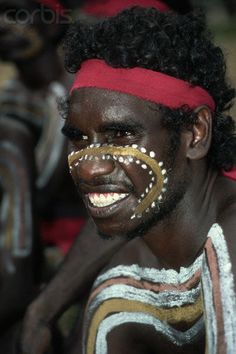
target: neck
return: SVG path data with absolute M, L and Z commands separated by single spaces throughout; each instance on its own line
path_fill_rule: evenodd
M 27 61 L 21 62 L 17 62 L 16 66 L 19 72 L 20 79 L 23 81 L 26 86 L 33 90 L 44 89 L 52 82 L 56 80 L 60 80 L 63 73 L 63 71 L 61 63 L 55 48 L 47 48 L 42 52 L 40 56 Z
M 193 171 L 188 187 L 184 196 L 170 215 L 159 222 L 144 235 L 144 240 L 148 246 L 164 267 L 178 269 L 182 266 L 189 266 L 202 251 L 209 229 L 216 219 L 216 202 L 213 197 L 212 193 L 217 175 L 217 173 L 203 166 L 200 168 L 196 166 L 196 171 Z

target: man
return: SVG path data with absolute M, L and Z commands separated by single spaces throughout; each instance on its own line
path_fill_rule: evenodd
M 66 58 L 68 70 L 77 72 L 69 101 L 69 110 L 63 132 L 72 141 L 69 162 L 72 176 L 102 237 L 129 240 L 104 266 L 91 289 L 85 308 L 82 328 L 76 334 L 71 353 L 205 353 L 234 353 L 236 348 L 234 275 L 235 271 L 235 208 L 236 188 L 234 182 L 222 175 L 222 170 L 231 170 L 235 164 L 235 144 L 233 120 L 222 113 L 229 108 L 235 93 L 225 81 L 224 61 L 220 49 L 214 46 L 206 34 L 204 21 L 192 15 L 180 16 L 170 13 L 161 13 L 153 9 L 136 8 L 125 11 L 116 17 L 88 28 L 77 26 L 69 33 Z
M 40 353 L 44 351 L 48 344 L 52 325 L 64 310 L 74 301 L 82 296 L 90 287 L 95 276 L 111 256 L 125 241 L 121 239 L 113 239 L 109 240 L 99 239 L 94 229 L 93 223 L 89 223 L 80 237 L 76 239 L 75 243 L 72 249 L 55 278 L 50 282 L 46 288 L 32 304 L 29 309 L 25 322 L 25 329 L 23 339 L 23 346 L 25 351 Z M 104 17 L 114 15 L 114 11 L 133 5 L 143 5 L 151 7 L 155 7 L 159 10 L 169 10 L 171 5 L 176 11 L 183 12 L 188 12 L 191 8 L 190 2 L 187 0 L 183 2 L 167 1 L 164 3 L 154 0 L 129 0 L 120 2 L 117 4 L 109 0 L 104 2 L 94 1 L 88 2 L 87 7 L 85 3 L 84 11 L 91 16 L 100 16 Z M 92 243 L 95 248 L 90 248 Z M 76 269 L 80 269 L 79 274 Z M 70 274 L 74 274 L 73 278 Z
M 236 326 L 235 319 L 236 307 L 234 278 L 235 270 L 235 223 L 236 191 L 235 182 L 222 175 L 223 170 L 231 170 L 235 165 L 236 144 L 233 119 L 223 114 L 230 106 L 234 93 L 225 80 L 225 68 L 222 53 L 209 39 L 203 20 L 194 15 L 180 16 L 170 13 L 161 13 L 154 9 L 134 8 L 93 27 L 75 26 L 68 35 L 66 61 L 69 71 L 77 72 L 70 96 L 68 116 L 63 131 L 71 142 L 69 161 L 72 176 L 102 237 L 129 240 L 104 266 L 91 289 L 85 308 L 82 327 L 76 334 L 71 353 L 205 353 L 236 353 Z M 230 172 L 227 177 L 235 178 L 235 172 Z

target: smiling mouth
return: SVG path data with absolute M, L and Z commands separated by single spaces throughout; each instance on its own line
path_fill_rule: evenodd
M 107 193 L 88 193 L 88 199 L 92 207 L 101 208 L 109 206 L 115 204 L 120 201 L 121 201 L 126 198 L 129 194 L 127 193 L 122 193 L 111 192 Z

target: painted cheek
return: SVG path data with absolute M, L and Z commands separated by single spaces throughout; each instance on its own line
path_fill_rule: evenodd
M 133 215 L 130 217 L 132 219 L 141 217 L 143 213 L 147 213 L 159 203 L 161 203 L 163 196 L 166 190 L 166 186 L 168 179 L 166 176 L 166 171 L 163 167 L 163 162 L 159 162 L 155 159 L 157 155 L 152 151 L 148 151 L 143 147 L 139 147 L 135 144 L 123 147 L 124 146 L 102 145 L 98 144 L 94 145 L 93 144 L 85 149 L 77 151 L 73 151 L 68 157 L 70 169 L 73 175 L 73 170 L 78 168 L 79 164 L 83 161 L 97 159 L 108 160 L 110 159 L 118 163 L 127 167 L 130 165 L 141 168 L 138 174 L 145 172 L 147 180 L 146 186 L 141 186 L 143 190 L 138 200 L 138 204 Z M 139 178 L 137 178 L 137 183 L 139 183 Z

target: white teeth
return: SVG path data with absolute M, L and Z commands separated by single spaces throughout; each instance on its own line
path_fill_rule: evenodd
M 93 206 L 100 207 L 104 207 L 115 203 L 116 202 L 121 200 L 128 196 L 128 194 L 126 193 L 89 193 L 88 196 L 89 200 Z
M 147 169 L 147 165 L 146 164 L 142 164 L 141 166 L 143 169 Z
M 159 166 L 162 167 L 163 166 L 163 162 L 159 162 Z
M 142 147 L 141 147 L 140 151 L 143 153 L 146 153 L 146 149 Z
M 119 162 L 123 163 L 124 161 L 124 159 L 121 155 L 118 159 Z
M 135 149 L 139 146 L 136 144 L 132 144 L 132 148 L 136 148 Z

